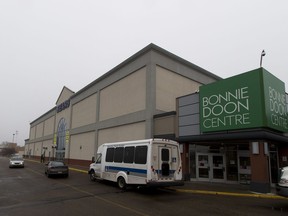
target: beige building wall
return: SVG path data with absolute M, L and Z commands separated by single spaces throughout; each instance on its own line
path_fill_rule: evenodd
M 96 111 L 97 94 L 92 94 L 94 95 L 90 96 L 74 105 L 73 104 L 72 111 L 72 128 L 75 128 L 91 124 L 96 122 Z
M 42 122 L 36 125 L 36 138 L 39 138 L 43 136 L 43 133 L 44 123 Z
M 50 119 L 45 120 L 44 125 L 44 136 L 50 135 L 54 133 L 55 118 L 54 116 L 52 117 L 48 118 Z
M 28 156 L 30 151 L 31 155 L 32 156 L 33 156 L 34 150 L 34 143 L 29 143 L 31 144 L 25 144 L 25 147 L 24 154 Z
M 85 133 L 74 135 L 73 134 L 70 138 L 70 159 L 83 160 L 90 160 L 94 156 L 95 136 L 95 132 L 87 132 L 89 133 Z
M 175 134 L 176 121 L 175 116 L 167 116 L 159 118 L 158 118 L 154 120 L 154 135 L 172 134 Z
M 35 139 L 36 133 L 35 135 L 36 130 L 36 126 L 35 126 L 31 128 L 30 129 L 30 134 L 29 139 L 31 140 Z
M 199 90 L 199 88 L 200 84 L 196 82 L 178 74 L 170 71 L 159 66 L 156 66 L 156 109 L 167 112 L 176 110 L 176 98 L 184 95 L 192 93 L 198 90 Z
M 143 68 L 122 79 L 103 89 L 100 93 L 100 121 L 132 113 L 146 109 L 146 68 Z
M 34 151 L 33 156 L 41 156 L 42 152 L 42 142 L 36 142 L 34 147 Z
M 75 92 L 73 92 L 69 89 L 67 87 L 63 87 L 63 88 L 59 97 L 57 101 L 57 105 L 58 105 L 64 102 L 71 97 L 74 93 Z
M 99 130 L 98 133 L 98 146 L 105 143 L 114 142 L 127 141 L 132 140 L 145 139 L 145 122 L 138 122 L 140 123 L 135 123 L 116 127 L 105 129 Z
M 51 139 L 52 140 L 47 140 L 43 141 L 43 147 L 47 147 L 47 150 L 45 150 L 45 155 L 46 159 L 50 156 L 52 159 L 53 155 L 52 156 L 53 152 L 52 148 L 53 142 L 53 140 Z M 55 151 L 54 149 L 54 153 L 55 155 Z

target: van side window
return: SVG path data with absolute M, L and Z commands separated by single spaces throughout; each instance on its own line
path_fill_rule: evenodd
M 147 146 L 137 146 L 135 152 L 135 163 L 138 164 L 146 164 L 147 160 Z
M 114 158 L 114 162 L 122 163 L 123 161 L 123 159 L 124 147 L 117 147 L 115 150 Z
M 114 148 L 107 148 L 106 157 L 105 161 L 106 159 L 106 162 L 113 162 L 114 152 Z
M 125 147 L 124 154 L 124 163 L 133 163 L 134 159 L 134 151 L 135 147 L 133 146 L 129 147 Z

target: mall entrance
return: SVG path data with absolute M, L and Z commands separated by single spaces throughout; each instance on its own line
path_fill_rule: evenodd
M 226 165 L 225 159 L 225 155 L 220 153 L 196 153 L 196 178 L 201 181 L 218 182 L 225 182 L 226 180 L 226 168 L 225 163 Z

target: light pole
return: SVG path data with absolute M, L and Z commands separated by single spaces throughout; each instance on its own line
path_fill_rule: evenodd
M 264 49 L 261 54 L 260 63 L 260 67 L 262 67 L 262 60 L 263 56 L 267 55 L 266 54 Z

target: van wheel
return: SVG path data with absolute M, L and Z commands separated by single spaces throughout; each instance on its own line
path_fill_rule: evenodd
M 117 180 L 118 187 L 123 190 L 127 189 L 126 188 L 126 183 L 124 178 L 123 177 L 119 177 Z
M 95 181 L 96 179 L 95 175 L 95 171 L 93 170 L 91 170 L 89 174 L 90 179 L 91 181 Z

